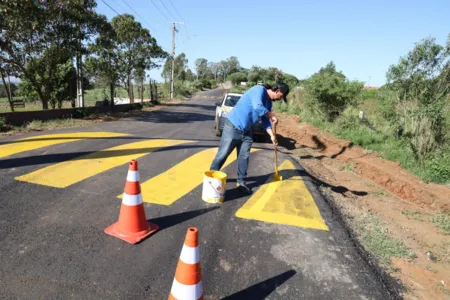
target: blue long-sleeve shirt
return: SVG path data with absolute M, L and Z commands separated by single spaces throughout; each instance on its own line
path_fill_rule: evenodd
M 263 115 L 272 110 L 272 102 L 269 98 L 266 89 L 262 86 L 257 85 L 247 90 L 239 100 L 228 116 L 228 120 L 239 130 L 244 131 L 249 131 L 254 123 L 258 121 L 259 117 L 261 117 L 265 129 L 271 128 L 271 124 L 270 119 Z

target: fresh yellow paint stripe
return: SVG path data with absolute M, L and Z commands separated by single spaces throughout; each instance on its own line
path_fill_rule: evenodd
M 236 216 L 242 218 L 274 223 L 324 230 L 329 230 L 322 217 L 318 208 L 315 203 L 313 198 L 295 167 L 289 160 L 285 160 L 279 167 L 279 171 L 282 172 L 283 181 L 272 182 L 273 177 L 265 184 L 236 212 Z
M 195 188 L 203 182 L 203 176 L 204 172 L 209 170 L 211 164 L 219 148 L 210 148 L 197 153 L 188 158 L 166 171 L 141 184 L 141 192 L 143 197 L 143 201 L 145 202 L 163 205 L 170 205 Z M 228 158 L 222 168 L 224 168 L 236 159 L 235 151 Z M 251 152 L 259 151 L 259 149 L 252 149 Z M 122 198 L 123 194 L 117 197 Z
M 22 176 L 16 177 L 16 180 L 37 184 L 61 188 L 66 187 L 95 175 L 115 167 L 128 163 L 131 159 L 135 159 L 141 157 L 159 149 L 165 147 L 173 146 L 193 142 L 186 140 L 174 140 L 156 139 L 131 143 L 118 146 L 96 152 L 77 158 L 64 162 L 49 166 L 31 173 Z
M 46 147 L 53 145 L 72 142 L 81 140 L 86 139 L 93 139 L 108 138 L 125 136 L 129 135 L 127 134 L 110 132 L 74 132 L 76 133 L 53 134 L 36 136 L 18 140 L 12 141 L 6 144 L 0 145 L 0 158 L 16 154 L 18 153 Z

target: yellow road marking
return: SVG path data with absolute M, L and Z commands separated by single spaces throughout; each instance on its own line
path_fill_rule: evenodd
M 6 144 L 0 145 L 0 158 L 19 153 L 49 146 L 63 143 L 67 143 L 81 140 L 85 139 L 106 138 L 113 137 L 128 136 L 128 134 L 109 132 L 77 132 L 75 133 L 53 134 L 36 136 L 18 140 L 12 141 Z
M 165 205 L 170 205 L 195 188 L 203 182 L 203 176 L 204 172 L 209 170 L 211 164 L 217 152 L 218 148 L 210 148 L 197 153 L 179 163 L 170 169 L 147 181 L 141 184 L 141 191 L 144 202 Z M 224 168 L 236 159 L 235 150 L 228 158 L 222 168 Z M 260 149 L 252 149 L 251 152 L 257 151 Z M 117 197 L 122 198 L 123 193 Z
M 185 140 L 174 140 L 156 139 L 131 143 L 118 146 L 96 152 L 77 158 L 64 162 L 49 166 L 31 173 L 22 176 L 16 177 L 16 180 L 37 184 L 60 188 L 64 188 L 85 179 L 107 170 L 127 163 L 132 159 L 138 158 L 164 147 L 168 147 L 193 142 Z
M 289 160 L 285 160 L 280 166 L 278 170 L 282 172 L 283 180 L 276 182 L 272 182 L 273 177 L 265 184 L 236 212 L 236 216 L 242 218 L 287 225 L 317 229 L 328 231 L 329 230 L 322 217 L 318 208 L 315 203 L 313 198 L 295 167 Z

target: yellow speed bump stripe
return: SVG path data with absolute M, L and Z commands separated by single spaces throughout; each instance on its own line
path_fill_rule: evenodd
M 273 223 L 282 224 L 328 231 L 329 230 L 322 217 L 319 210 L 296 168 L 290 160 L 286 160 L 278 167 L 284 180 L 276 182 L 272 182 L 272 176 L 236 213 L 237 217 Z
M 60 188 L 64 188 L 78 182 L 110 169 L 127 163 L 132 159 L 141 157 L 149 153 L 165 147 L 173 146 L 193 142 L 188 140 L 177 140 L 155 139 L 126 144 L 99 151 L 64 162 L 49 166 L 31 173 L 22 176 L 16 177 L 16 180 L 37 184 Z
M 36 136 L 9 142 L 0 146 L 0 158 L 19 153 L 58 144 L 73 142 L 85 139 L 95 139 L 115 137 L 128 136 L 128 134 L 117 133 L 111 132 L 77 132 L 73 133 L 53 134 Z
M 170 205 L 191 191 L 203 182 L 203 176 L 204 172 L 209 170 L 211 164 L 219 148 L 210 148 L 197 153 L 188 158 L 166 171 L 141 184 L 141 191 L 144 202 L 165 205 Z M 222 168 L 224 168 L 237 159 L 235 150 L 228 158 Z M 259 149 L 252 149 L 251 152 L 259 151 Z M 123 194 L 117 197 L 122 198 Z

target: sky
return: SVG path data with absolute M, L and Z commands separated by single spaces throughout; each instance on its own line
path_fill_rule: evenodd
M 429 36 L 436 38 L 437 43 L 444 45 L 450 32 L 450 1 L 446 0 L 437 1 L 433 0 L 358 1 L 342 0 L 258 0 L 230 0 L 224 1 L 202 0 L 98 0 L 97 11 L 107 16 L 109 20 L 119 13 L 130 13 L 147 28 L 164 50 L 171 52 L 172 38 L 171 21 L 185 22 L 177 25 L 175 56 L 184 51 L 189 61 L 189 67 L 194 71 L 194 61 L 198 58 L 205 58 L 209 61 L 219 61 L 232 56 L 237 56 L 242 66 L 248 68 L 254 65 L 265 67 L 276 67 L 301 79 L 308 77 L 332 60 L 349 79 L 363 81 L 366 85 L 379 86 L 384 84 L 387 70 L 391 64 L 395 64 L 413 48 L 415 43 Z M 162 82 L 161 69 L 157 69 L 150 72 L 152 78 Z M 104 2 L 110 5 L 115 11 L 108 7 Z

